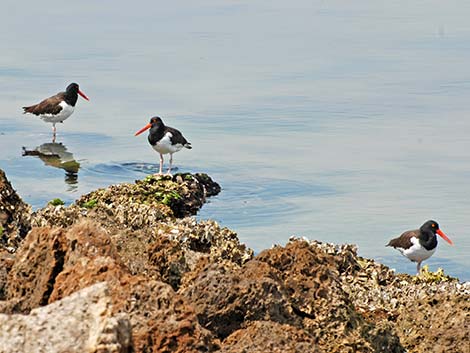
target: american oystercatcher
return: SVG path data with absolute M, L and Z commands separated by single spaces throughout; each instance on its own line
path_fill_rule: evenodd
M 163 174 L 163 161 L 164 163 L 163 155 L 170 153 L 169 168 L 167 174 L 171 173 L 173 157 L 173 153 L 180 151 L 184 147 L 188 149 L 192 149 L 191 143 L 188 142 L 179 130 L 173 128 L 165 125 L 160 117 L 156 116 L 151 118 L 149 123 L 134 134 L 136 136 L 149 129 L 148 141 L 153 148 L 158 152 L 160 156 L 159 175 Z
M 420 229 L 407 231 L 403 233 L 400 237 L 391 240 L 387 245 L 393 247 L 401 252 L 406 257 L 410 260 L 417 263 L 417 270 L 419 275 L 421 262 L 427 259 L 433 255 L 438 245 L 436 234 L 437 234 L 450 244 L 453 245 L 453 243 L 439 228 L 438 223 L 432 220 L 429 220 L 422 225 Z
M 56 123 L 61 123 L 69 117 L 73 113 L 78 97 L 79 93 L 84 99 L 89 100 L 89 98 L 79 89 L 79 85 L 76 83 L 72 83 L 67 87 L 65 92 L 61 92 L 42 101 L 38 104 L 26 107 L 23 107 L 24 113 L 30 113 L 40 117 L 44 121 L 53 124 L 53 140 L 55 143 L 56 129 Z

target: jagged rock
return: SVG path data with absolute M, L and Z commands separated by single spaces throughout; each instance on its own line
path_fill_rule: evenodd
M 28 235 L 23 242 L 17 252 L 15 261 L 8 275 L 7 298 L 12 305 L 9 309 L 3 309 L 9 312 L 20 312 L 25 313 L 34 308 L 47 304 L 48 300 L 53 288 L 56 276 L 62 271 L 67 246 L 66 241 L 66 231 L 62 229 L 34 228 Z
M 185 218 L 181 220 L 166 221 L 158 223 L 156 240 L 148 247 L 149 259 L 148 267 L 160 274 L 161 278 L 167 283 L 171 284 L 174 289 L 178 289 L 182 278 L 185 273 L 194 269 L 200 259 L 208 257 L 209 261 L 214 263 L 226 260 L 238 265 L 242 265 L 253 257 L 253 251 L 239 242 L 235 233 L 226 228 L 220 228 L 216 222 L 212 221 L 204 221 L 198 222 L 192 218 Z
M 8 274 L 12 267 L 14 263 L 14 255 L 13 255 L 8 252 L 4 250 L 0 250 L 0 301 L 4 301 L 6 298 L 7 284 L 8 278 Z M 1 310 L 0 308 L 0 312 L 2 312 Z
M 224 338 L 241 328 L 245 322 L 259 320 L 270 320 L 281 323 L 299 322 L 298 317 L 293 313 L 288 301 L 283 287 L 279 280 L 280 274 L 273 268 L 263 263 L 251 260 L 242 267 L 227 261 L 216 263 L 205 262 L 199 265 L 203 268 L 188 274 L 179 292 L 195 306 L 201 324 L 213 332 L 220 338 Z
M 150 176 L 142 180 L 137 180 L 135 184 L 125 184 L 112 185 L 104 189 L 99 189 L 81 197 L 70 207 L 50 205 L 34 213 L 32 219 L 32 226 L 56 226 L 67 227 L 85 217 L 93 219 L 108 229 L 113 228 L 128 228 L 134 230 L 155 226 L 158 222 L 169 217 L 182 217 L 195 214 L 202 206 L 208 197 L 220 192 L 220 186 L 205 174 L 174 174 L 176 175 L 158 177 Z
M 0 246 L 5 248 L 11 252 L 15 251 L 22 240 L 30 229 L 31 207 L 23 202 L 11 185 L 4 172 L 0 168 Z
M 118 268 L 110 258 L 97 257 L 93 259 L 76 264 L 71 268 L 66 268 L 57 278 L 55 289 L 51 296 L 50 301 L 56 300 L 100 279 L 106 279 L 109 284 L 114 311 L 127 313 L 130 319 L 133 335 L 133 339 L 135 352 L 195 352 L 203 352 L 215 345 L 211 333 L 200 326 L 193 309 L 183 298 L 176 294 L 170 286 L 162 282 L 151 280 L 143 276 L 132 276 Z
M 321 353 L 325 352 L 316 345 L 314 338 L 308 335 L 305 331 L 292 326 L 270 321 L 255 321 L 243 328 L 234 332 L 222 342 L 222 349 L 218 352 L 223 353 L 264 353 L 268 352 L 273 353 Z
M 62 300 L 46 306 L 34 309 L 27 315 L 16 314 L 12 315 L 0 314 L 0 352 L 21 353 L 27 352 L 36 353 L 65 353 L 83 352 L 98 353 L 131 353 L 131 329 L 127 314 L 114 315 L 111 305 L 111 299 L 108 292 L 106 283 L 100 283 L 84 289 Z
M 208 257 L 214 262 L 224 259 L 240 265 L 253 258 L 253 251 L 240 243 L 235 233 L 226 228 L 221 228 L 215 221 L 197 221 L 189 216 L 182 219 L 168 219 L 156 223 L 155 227 L 148 229 L 141 229 L 133 231 L 125 230 L 110 231 L 110 236 L 117 249 L 120 258 L 132 274 L 144 274 L 150 278 L 165 281 L 177 291 L 184 273 L 193 269 L 201 258 Z
M 396 323 L 396 328 L 402 342 L 409 352 L 424 352 L 451 353 L 470 352 L 470 295 L 450 295 L 446 293 L 440 293 L 434 296 L 416 300 L 410 305 L 400 307 L 397 314 Z
M 211 332 L 203 328 L 199 323 L 193 308 L 183 297 L 175 293 L 170 285 L 157 281 L 149 280 L 144 277 L 133 277 L 125 287 L 117 288 L 114 292 L 114 299 L 117 311 L 129 313 L 133 330 L 135 352 L 177 352 L 181 353 L 190 352 L 209 352 L 214 351 L 219 347 Z
M 112 306 L 111 315 L 128 314 L 133 335 L 132 352 L 277 352 L 387 352 L 420 351 L 455 352 L 469 344 L 470 283 L 463 284 L 442 274 L 427 274 L 426 278 L 396 274 L 387 267 L 358 256 L 353 245 L 335 245 L 293 238 L 285 247 L 278 246 L 262 252 L 254 258 L 252 250 L 239 243 L 236 234 L 212 221 L 199 222 L 189 217 L 180 219 L 175 217 L 194 213 L 202 204 L 205 198 L 220 191 L 219 186 L 203 175 L 181 174 L 162 178 L 149 177 L 134 184 L 124 184 L 98 190 L 82 197 L 70 207 L 50 205 L 32 215 L 32 225 L 48 227 L 31 229 L 15 254 L 0 250 L 0 313 L 29 312 L 49 303 L 55 303 L 99 282 L 106 281 Z M 10 244 L 13 253 L 22 236 L 0 241 L 2 245 Z M 16 219 L 26 219 L 29 214 L 25 209 L 23 217 L 15 214 Z
M 295 313 L 302 318 L 302 325 L 310 334 L 318 339 L 318 345 L 327 352 L 350 352 L 351 347 L 362 352 L 373 352 L 382 350 L 389 352 L 405 352 L 398 338 L 387 325 L 379 329 L 369 322 L 356 310 L 348 294 L 342 289 L 339 279 L 339 273 L 345 269 L 344 262 L 345 258 L 341 259 L 324 251 L 319 247 L 302 240 L 297 241 L 291 241 L 284 247 L 277 246 L 260 253 L 255 259 L 268 264 L 278 270 L 288 293 L 290 302 Z
M 216 344 L 211 333 L 200 326 L 192 307 L 167 284 L 150 279 L 143 275 L 132 275 L 124 263 L 120 260 L 118 252 L 111 238 L 105 230 L 92 221 L 84 220 L 67 229 L 57 228 L 35 228 L 28 235 L 17 254 L 17 260 L 9 274 L 8 297 L 11 311 L 21 311 L 26 312 L 38 306 L 60 300 L 82 289 L 101 281 L 107 281 L 114 313 L 128 313 L 131 325 L 135 352 L 198 352 L 205 351 Z

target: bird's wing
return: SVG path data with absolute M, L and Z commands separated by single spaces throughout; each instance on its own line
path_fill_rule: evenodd
M 40 102 L 38 104 L 27 107 L 23 107 L 25 113 L 31 113 L 36 115 L 51 114 L 55 115 L 59 113 L 63 108 L 59 103 L 64 100 L 64 92 L 61 92 Z
M 167 131 L 171 132 L 171 135 L 173 136 L 170 137 L 173 144 L 179 144 L 184 145 L 188 144 L 188 142 L 179 130 L 172 128 L 167 126 Z
M 390 241 L 387 245 L 387 246 L 391 246 L 395 248 L 401 248 L 405 249 L 411 247 L 413 244 L 412 239 L 413 237 L 418 238 L 419 238 L 419 230 L 412 230 L 404 232 L 400 237 L 391 240 Z

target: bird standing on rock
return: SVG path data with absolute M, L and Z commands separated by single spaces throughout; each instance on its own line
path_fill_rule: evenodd
M 79 85 L 76 83 L 72 83 L 67 87 L 65 92 L 61 92 L 44 100 L 37 104 L 31 106 L 23 107 L 24 113 L 30 113 L 40 117 L 44 121 L 53 124 L 53 142 L 55 142 L 56 132 L 56 123 L 62 123 L 73 113 L 79 94 L 85 99 L 89 101 L 89 98 L 79 89 Z
M 165 125 L 160 117 L 156 116 L 151 118 L 149 123 L 137 132 L 135 133 L 135 137 L 150 128 L 148 139 L 150 144 L 160 155 L 159 175 L 163 175 L 163 161 L 164 163 L 163 155 L 170 153 L 169 168 L 166 174 L 171 174 L 173 157 L 173 153 L 180 151 L 184 147 L 188 149 L 192 149 L 191 143 L 188 142 L 179 130 Z
M 420 229 L 407 231 L 403 233 L 400 237 L 391 240 L 387 245 L 393 247 L 401 252 L 406 257 L 410 260 L 417 263 L 417 271 L 419 275 L 421 262 L 427 259 L 433 255 L 438 245 L 436 234 L 437 234 L 450 244 L 453 245 L 452 241 L 440 230 L 438 223 L 432 220 L 429 220 L 422 225 Z

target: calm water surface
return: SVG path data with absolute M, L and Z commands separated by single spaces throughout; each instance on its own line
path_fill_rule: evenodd
M 328 242 L 357 243 L 361 255 L 372 257 L 403 272 L 414 273 L 415 265 L 383 245 L 392 237 L 433 217 L 456 244 L 453 248 L 443 241 L 429 263 L 432 270 L 440 267 L 463 280 L 470 280 L 470 66 L 470 3 L 465 1 L 398 1 L 383 3 L 375 1 L 209 1 L 171 3 L 159 1 L 117 1 L 43 2 L 3 0 L 0 16 L 0 165 L 24 199 L 38 209 L 57 196 L 71 203 L 77 196 L 108 184 L 132 181 L 156 170 L 159 158 L 143 136 L 132 136 L 153 115 L 161 115 L 166 123 L 181 130 L 194 147 L 174 155 L 178 171 L 206 172 L 223 186 L 223 192 L 203 208 L 198 217 L 214 219 L 238 232 L 240 239 L 257 251 L 275 244 L 284 244 L 292 234 Z M 58 128 L 57 144 L 51 144 L 51 126 L 21 113 L 21 108 L 65 88 L 72 81 L 78 82 L 91 101 L 79 100 L 75 114 Z

